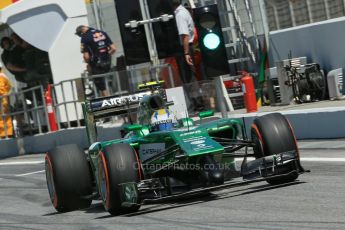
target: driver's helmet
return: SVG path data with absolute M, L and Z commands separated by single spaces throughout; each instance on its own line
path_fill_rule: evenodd
M 157 110 L 152 114 L 150 123 L 151 125 L 151 130 L 154 131 L 164 131 L 173 129 L 174 126 L 177 122 L 175 117 L 173 113 L 167 109 L 161 109 Z

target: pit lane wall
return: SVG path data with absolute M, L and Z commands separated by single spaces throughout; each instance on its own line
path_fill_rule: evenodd
M 327 108 L 297 110 L 291 110 L 282 112 L 290 121 L 295 133 L 297 139 L 318 139 L 341 138 L 345 138 L 345 108 L 341 107 L 329 107 Z M 68 144 L 78 144 L 84 148 L 89 148 L 85 128 L 81 127 L 61 130 L 53 133 L 44 134 L 27 137 L 20 139 L 14 139 L 0 140 L 0 158 L 22 154 L 35 153 L 40 153 L 45 152 L 56 146 Z M 120 131 L 121 127 L 119 123 L 118 125 L 98 127 L 99 139 L 100 141 L 120 138 Z M 264 113 L 236 114 L 230 114 L 230 117 L 235 118 L 243 118 L 246 128 L 248 137 L 250 137 L 250 128 L 253 121 L 257 116 L 261 116 L 269 112 Z
M 269 35 L 270 43 L 269 53 L 270 59 L 270 63 L 273 67 L 276 62 L 286 59 L 289 59 L 289 55 L 291 52 L 292 57 L 299 57 L 306 56 L 308 60 L 308 63 L 313 62 L 317 63 L 327 72 L 333 69 L 341 68 L 345 68 L 345 48 L 344 44 L 345 40 L 345 17 L 341 17 L 324 21 L 290 28 L 276 31 L 272 31 Z

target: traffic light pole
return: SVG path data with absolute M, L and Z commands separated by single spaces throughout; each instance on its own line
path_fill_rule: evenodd
M 158 65 L 160 63 L 159 62 L 156 45 L 155 43 L 152 25 L 148 22 L 149 23 L 143 23 L 145 31 L 148 47 L 149 50 L 151 63 L 154 65 Z M 145 21 L 149 19 L 148 8 L 147 0 L 139 0 L 140 8 L 142 13 L 143 19 L 143 21 Z
M 150 18 L 149 7 L 147 1 L 148 0 L 139 0 L 140 8 L 143 20 L 139 21 L 134 20 L 130 21 L 125 24 L 125 27 L 130 28 L 136 28 L 139 26 L 144 26 L 145 34 L 149 51 L 150 59 L 152 66 L 156 66 L 160 65 L 156 44 L 155 42 L 153 30 L 152 23 L 159 22 L 167 22 L 175 17 L 172 15 L 165 14 L 155 18 Z M 157 81 L 158 79 L 158 74 L 156 77 Z
M 145 20 L 140 21 L 136 21 L 134 20 L 129 22 L 125 24 L 125 27 L 130 28 L 135 28 L 141 25 L 143 25 L 151 23 L 163 21 L 164 22 L 169 21 L 169 20 L 174 18 L 174 16 L 172 15 L 165 14 L 159 17 Z

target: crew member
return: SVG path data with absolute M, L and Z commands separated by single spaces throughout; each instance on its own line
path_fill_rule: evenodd
M 12 86 L 9 79 L 7 77 L 3 72 L 2 74 L 2 65 L 0 65 L 0 116 L 0 138 L 9 137 L 13 136 L 13 129 L 11 117 L 7 115 L 9 112 L 9 100 L 7 96 L 8 95 L 10 94 Z
M 202 96 L 201 98 L 200 87 L 196 81 L 194 61 L 194 50 L 193 46 L 194 36 L 194 23 L 191 15 L 189 11 L 181 4 L 181 0 L 172 0 L 172 4 L 175 10 L 175 18 L 177 26 L 178 33 L 180 38 L 180 43 L 182 48 L 183 56 L 178 56 L 176 60 L 177 60 L 179 67 L 183 84 L 189 84 L 184 87 L 187 94 L 187 101 L 189 100 L 190 105 L 190 109 L 203 110 Z
M 23 57 L 23 53 L 25 52 L 25 49 L 21 47 L 23 41 L 17 34 L 13 33 L 11 35 L 11 41 L 12 41 L 14 45 L 8 50 L 5 58 L 3 62 L 8 71 L 12 73 L 15 77 L 16 81 L 23 82 L 21 83 L 26 83 L 25 78 L 26 71 L 27 71 Z
M 3 50 L 2 54 L 1 55 L 1 59 L 4 66 L 6 66 L 9 61 L 10 57 L 11 50 L 13 49 L 13 43 L 10 37 L 3 37 L 1 40 L 1 47 Z
M 172 0 L 172 3 L 175 10 L 175 16 L 179 37 L 180 35 L 180 43 L 182 47 L 183 55 L 182 61 L 183 63 L 182 77 L 181 75 L 184 85 L 196 80 L 193 72 L 194 68 L 193 56 L 194 52 L 193 48 L 194 32 L 194 23 L 190 13 L 186 8 L 182 5 L 180 0 Z M 180 61 L 182 60 L 177 60 Z
M 93 75 L 102 74 L 106 73 L 110 71 L 111 63 L 111 56 L 116 52 L 116 48 L 106 32 L 92 28 L 87 26 L 81 25 L 76 28 L 76 35 L 81 36 L 81 52 L 83 53 L 83 57 L 86 63 L 88 63 L 88 68 L 89 72 Z M 102 96 L 109 96 L 108 90 L 107 92 L 104 78 L 95 78 L 94 82 L 98 90 L 100 90 Z
M 24 50 L 23 54 L 22 54 L 25 65 L 26 72 L 25 77 L 25 82 L 27 83 L 27 87 L 33 87 L 37 85 L 42 85 L 46 89 L 49 83 L 52 83 L 52 75 L 48 53 L 32 46 L 24 40 L 21 44 L 21 46 Z

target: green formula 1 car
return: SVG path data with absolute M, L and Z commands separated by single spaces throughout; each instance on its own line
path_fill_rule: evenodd
M 251 139 L 246 136 L 244 125 L 241 119 L 215 119 L 212 111 L 199 112 L 199 120 L 194 122 L 191 118 L 176 119 L 169 109 L 171 103 L 166 101 L 164 92 L 157 83 L 142 85 L 142 91 L 128 96 L 100 98 L 88 101 L 83 104 L 84 114 L 88 136 L 91 145 L 86 152 L 76 145 L 60 146 L 47 153 L 45 159 L 46 175 L 49 194 L 54 207 L 57 211 L 62 212 L 88 208 L 91 204 L 92 200 L 101 199 L 106 210 L 113 215 L 137 211 L 143 203 L 161 202 L 188 196 L 265 180 L 271 184 L 278 184 L 290 182 L 296 180 L 299 174 L 305 172 L 299 161 L 299 153 L 293 131 L 288 121 L 283 115 L 276 113 L 266 115 L 256 118 L 251 128 Z M 95 124 L 97 119 L 124 113 L 133 110 L 137 111 L 138 124 L 125 125 L 126 135 L 121 139 L 101 142 L 97 142 L 97 129 Z M 235 160 L 242 157 L 242 163 Z

